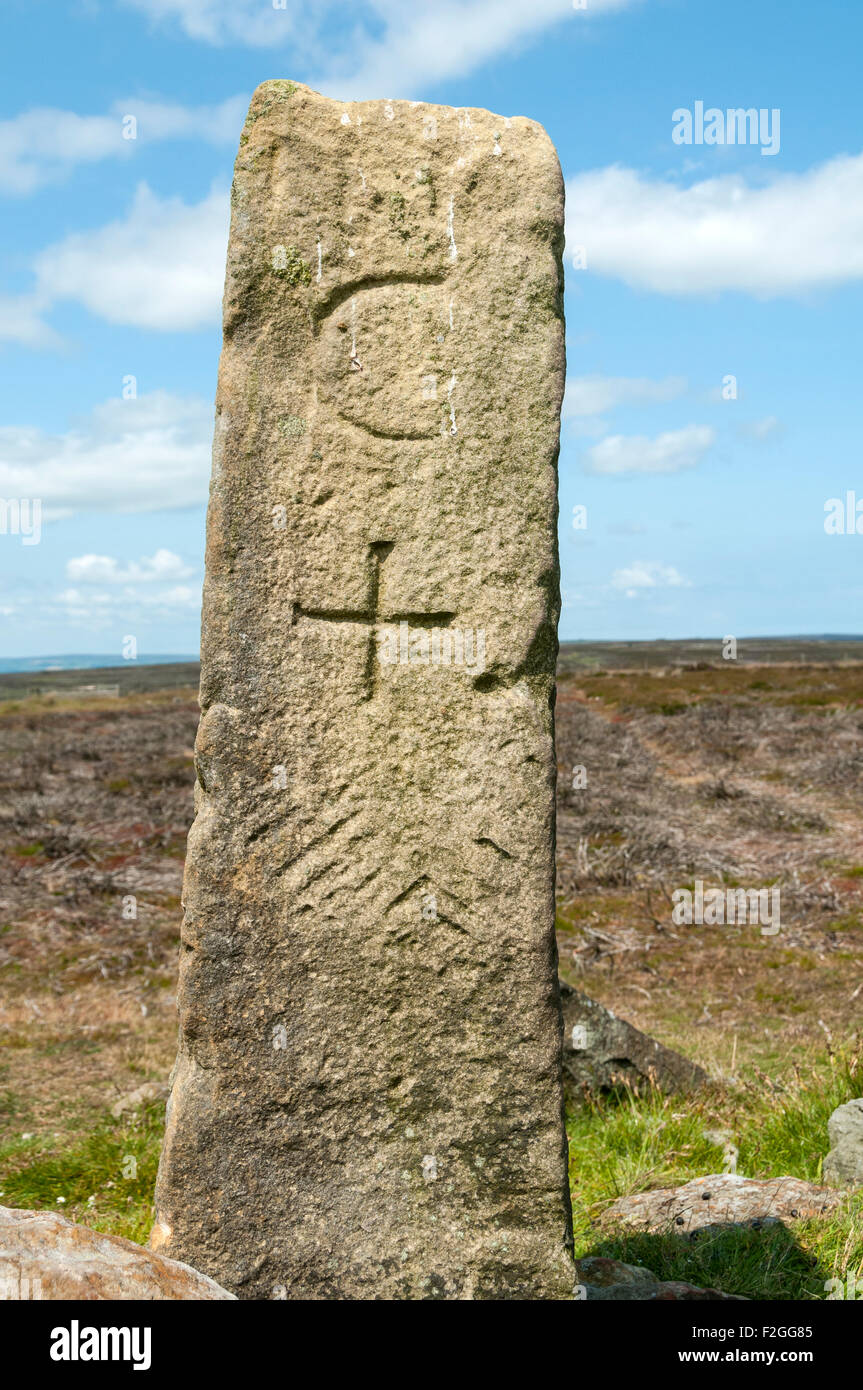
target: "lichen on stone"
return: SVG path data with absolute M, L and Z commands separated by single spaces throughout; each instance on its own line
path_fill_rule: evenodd
M 302 258 L 296 246 L 280 246 L 274 250 L 285 254 L 274 255 L 271 264 L 272 272 L 289 283 L 293 287 L 311 284 L 312 272 L 310 263 Z

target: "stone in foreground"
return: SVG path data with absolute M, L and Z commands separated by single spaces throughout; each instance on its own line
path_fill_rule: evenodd
M 748 1301 L 741 1296 L 726 1293 L 713 1288 L 703 1288 L 681 1281 L 660 1281 L 649 1269 L 599 1256 L 588 1256 L 578 1261 L 577 1266 L 583 1301 Z
M 602 1224 L 618 1223 L 650 1232 L 671 1231 L 684 1234 L 710 1227 L 737 1226 L 755 1227 L 830 1214 L 841 1204 L 841 1194 L 793 1177 L 758 1180 L 730 1174 L 698 1178 L 675 1188 L 657 1189 L 619 1199 L 607 1208 L 602 1217 Z
M 233 1295 L 186 1264 L 162 1256 L 122 1238 L 93 1231 L 54 1212 L 0 1207 L 0 1298 L 7 1300 L 235 1300 Z
M 529 120 L 406 102 L 340 103 L 288 82 L 268 82 L 255 92 L 236 163 L 207 547 L 196 819 L 189 838 L 179 1001 L 181 1039 L 158 1184 L 153 1247 L 192 1262 L 244 1298 L 572 1298 L 574 1283 L 561 1092 L 561 1029 L 554 940 L 554 677 L 559 596 L 556 471 L 564 363 L 562 284 L 563 182 L 545 131 Z
M 857 1098 L 837 1108 L 832 1114 L 828 1123 L 829 1138 L 832 1148 L 824 1160 L 823 1175 L 827 1182 L 842 1186 L 858 1185 L 863 1184 L 863 1099 Z
M 564 1074 L 571 1084 L 591 1090 L 610 1090 L 625 1083 L 635 1089 L 656 1085 L 666 1092 L 689 1092 L 711 1083 L 708 1074 L 695 1063 L 642 1032 L 593 999 L 562 982 L 561 991 L 564 1027 Z

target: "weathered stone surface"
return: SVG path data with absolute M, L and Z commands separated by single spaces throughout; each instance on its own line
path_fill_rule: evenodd
M 691 1091 L 710 1083 L 710 1078 L 701 1067 L 640 1031 L 593 999 L 566 984 L 560 983 L 564 1025 L 564 1069 L 566 1077 L 573 1085 L 594 1090 L 609 1090 L 624 1082 L 636 1088 L 653 1083 L 668 1092 Z
M 832 1148 L 825 1159 L 823 1167 L 825 1181 L 839 1185 L 863 1185 L 863 1099 L 857 1098 L 839 1107 L 832 1114 L 828 1123 L 828 1133 Z
M 841 1195 L 824 1187 L 790 1177 L 767 1180 L 755 1180 L 736 1175 L 713 1175 L 696 1179 L 675 1188 L 657 1189 L 619 1199 L 606 1209 L 602 1218 L 603 1224 L 618 1223 L 653 1232 L 675 1230 L 682 1234 L 714 1226 L 740 1225 L 749 1227 L 825 1215 L 835 1210 L 842 1200 Z
M 647 1267 L 632 1265 L 601 1256 L 589 1256 L 578 1261 L 577 1270 L 585 1301 L 748 1301 L 741 1296 L 730 1294 L 711 1288 L 702 1288 L 683 1281 L 660 1281 Z
M 0 1299 L 11 1300 L 232 1300 L 235 1296 L 186 1264 L 159 1255 L 122 1238 L 95 1232 L 54 1212 L 0 1207 Z
M 189 839 L 179 1000 L 181 1039 L 158 1186 L 153 1246 L 194 1262 L 244 1298 L 572 1298 L 574 1282 L 561 1099 L 561 1031 L 553 929 L 554 778 L 553 702 L 558 594 L 556 467 L 564 365 L 561 261 L 564 192 L 557 157 L 543 129 L 528 120 L 405 102 L 337 103 L 291 83 L 269 82 L 255 92 L 236 167 L 207 549 L 196 819 Z

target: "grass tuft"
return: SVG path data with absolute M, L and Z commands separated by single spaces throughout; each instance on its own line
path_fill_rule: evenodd
M 687 1099 L 663 1095 L 656 1087 L 638 1096 L 626 1087 L 608 1097 L 587 1097 L 569 1111 L 568 1124 L 576 1256 L 599 1255 L 647 1266 L 662 1280 L 680 1280 L 757 1300 L 824 1299 L 827 1280 L 863 1277 L 863 1193 L 851 1195 L 845 1207 L 827 1217 L 753 1230 L 727 1229 L 715 1234 L 639 1233 L 620 1227 L 597 1230 L 594 1222 L 616 1198 L 655 1188 L 681 1185 L 697 1177 L 723 1171 L 725 1147 L 715 1132 L 720 1130 L 739 1151 L 738 1172 L 755 1179 L 790 1176 L 819 1183 L 828 1143 L 827 1123 L 834 1108 L 863 1094 L 863 1068 L 858 1052 L 851 1050 L 823 1057 L 805 1077 L 799 1070 L 782 1084 L 755 1068 L 741 1084 Z
M 51 1209 L 96 1230 L 125 1237 L 142 1244 L 147 1241 L 153 1217 L 153 1193 L 164 1124 L 164 1101 L 146 1104 L 133 1114 L 116 1119 L 107 1111 L 87 1133 L 55 1148 L 51 1146 L 50 1137 L 19 1138 L 0 1146 L 0 1205 L 28 1209 Z

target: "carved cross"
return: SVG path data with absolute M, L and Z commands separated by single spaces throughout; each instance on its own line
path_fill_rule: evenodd
M 378 625 L 406 622 L 414 627 L 436 628 L 448 627 L 456 616 L 454 612 L 390 613 L 380 611 L 381 574 L 384 563 L 394 548 L 394 542 L 383 541 L 370 544 L 368 555 L 369 580 L 368 597 L 365 607 L 359 610 L 306 608 L 299 604 L 293 605 L 292 626 L 300 618 L 319 621 L 367 625 L 368 631 L 365 670 L 365 701 L 373 699 L 376 687 L 377 649 Z

